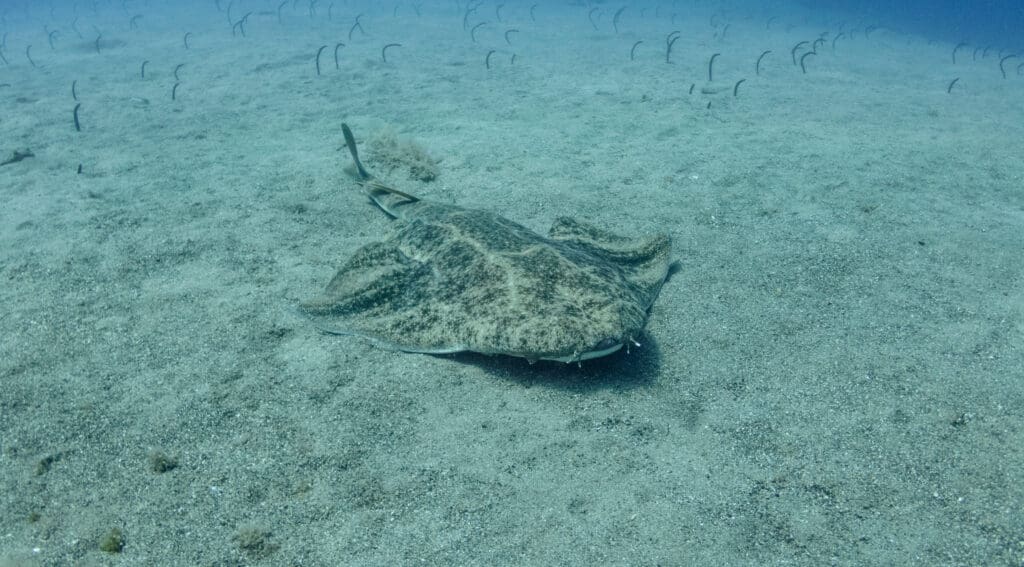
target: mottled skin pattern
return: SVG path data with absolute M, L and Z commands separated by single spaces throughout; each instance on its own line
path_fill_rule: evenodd
M 396 217 L 397 229 L 387 240 L 362 247 L 336 274 L 322 296 L 300 305 L 300 310 L 325 331 L 366 336 L 388 347 L 414 352 L 441 353 L 465 351 L 540 359 L 574 360 L 588 353 L 627 343 L 640 335 L 650 308 L 669 272 L 670 241 L 664 234 L 642 239 L 623 238 L 570 218 L 558 218 L 546 238 L 493 213 L 420 200 L 406 201 L 398 207 L 381 206 Z

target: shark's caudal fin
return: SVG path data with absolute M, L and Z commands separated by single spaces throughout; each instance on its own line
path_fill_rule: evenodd
M 346 144 L 352 156 L 356 168 L 360 183 L 366 191 L 371 200 L 385 212 L 394 217 L 399 217 L 398 209 L 401 205 L 405 205 L 419 201 L 417 197 L 387 186 L 375 179 L 364 167 L 359 158 L 354 136 L 348 125 L 343 122 L 342 129 Z
M 342 129 L 346 144 L 350 152 L 356 167 L 360 180 L 365 181 L 371 179 L 372 177 L 363 166 L 359 158 L 356 144 L 353 133 L 347 124 L 343 123 L 342 125 Z

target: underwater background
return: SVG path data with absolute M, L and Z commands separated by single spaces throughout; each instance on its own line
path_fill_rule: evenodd
M 1024 565 L 1024 48 L 1022 7 L 1013 2 L 446 1 L 360 0 L 2 1 L 0 17 L 0 565 Z M 574 365 L 465 353 L 435 356 L 388 351 L 358 337 L 323 334 L 294 312 L 298 302 L 317 295 L 355 250 L 391 235 L 397 223 L 371 204 L 349 174 L 341 123 L 353 126 L 367 167 L 390 185 L 422 198 L 497 213 L 544 235 L 557 217 L 569 215 L 622 235 L 670 234 L 675 269 L 652 307 L 640 346 Z

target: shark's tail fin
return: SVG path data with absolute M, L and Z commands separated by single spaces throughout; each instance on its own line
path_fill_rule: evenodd
M 358 175 L 361 181 L 366 181 L 372 179 L 372 177 L 363 166 L 359 158 L 355 140 L 352 132 L 348 125 L 342 122 L 342 129 L 346 144 L 351 154 L 358 173 Z
M 363 166 L 359 158 L 354 136 L 347 124 L 342 123 L 342 128 L 347 146 L 352 156 L 357 172 L 359 184 L 363 187 L 370 199 L 384 211 L 394 217 L 399 217 L 399 209 L 402 205 L 406 205 L 417 202 L 419 198 L 388 186 L 375 179 Z

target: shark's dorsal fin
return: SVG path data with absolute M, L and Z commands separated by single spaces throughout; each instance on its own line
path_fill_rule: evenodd
M 385 212 L 394 217 L 401 217 L 399 210 L 402 206 L 411 204 L 419 201 L 420 199 L 414 196 L 392 188 L 385 185 L 374 179 L 361 182 L 370 199 Z

